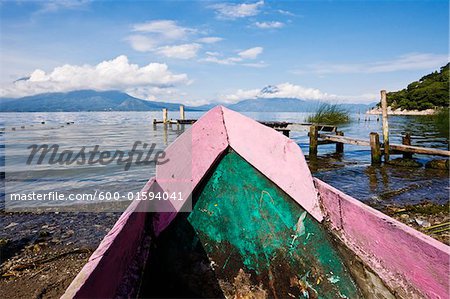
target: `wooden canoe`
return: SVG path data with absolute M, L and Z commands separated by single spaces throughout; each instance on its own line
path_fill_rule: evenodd
M 285 298 L 449 298 L 449 247 L 371 208 L 320 180 L 312 177 L 301 150 L 296 143 L 276 131 L 231 110 L 218 106 L 208 112 L 166 149 L 166 157 L 170 162 L 157 166 L 156 176 L 145 185 L 142 192 L 179 192 L 191 201 L 173 201 L 154 212 L 147 212 L 156 205 L 149 201 L 133 201 L 65 292 L 62 298 L 169 297 Z

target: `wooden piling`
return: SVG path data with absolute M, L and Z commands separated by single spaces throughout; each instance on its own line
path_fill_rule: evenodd
M 388 120 L 387 107 L 387 103 L 386 90 L 381 90 L 381 97 L 382 117 L 382 128 L 383 134 L 384 152 L 384 156 L 385 162 L 390 160 L 389 159 L 389 135 Z
M 164 124 L 168 123 L 169 119 L 168 121 L 168 109 L 164 108 L 163 109 L 163 124 Z
M 179 110 L 180 108 L 180 118 L 181 120 L 185 120 L 185 114 L 184 105 L 180 105 Z
M 317 156 L 318 138 L 318 130 L 317 126 L 313 126 L 315 125 L 311 126 L 310 127 L 310 131 L 309 136 L 310 140 L 309 147 L 309 157 L 315 157 Z
M 344 151 L 344 143 L 342 143 L 338 142 L 337 144 L 336 142 L 336 153 L 343 153 Z M 344 132 L 342 131 L 337 131 L 336 134 L 338 136 L 344 136 Z
M 381 162 L 381 152 L 379 138 L 379 134 L 374 132 L 370 133 L 370 138 L 371 156 L 371 160 L 372 164 L 380 164 Z
M 405 136 L 402 137 L 402 144 L 405 145 L 411 145 L 411 138 L 410 133 L 406 133 Z M 406 152 L 403 153 L 403 158 L 408 159 L 412 159 L 412 153 Z

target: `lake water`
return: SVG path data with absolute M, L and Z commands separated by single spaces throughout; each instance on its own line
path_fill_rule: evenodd
M 5 131 L 1 132 L 2 144 L 0 151 L 1 158 L 6 164 L 6 191 L 23 192 L 40 192 L 66 190 L 88 193 L 96 191 L 125 193 L 139 191 L 148 179 L 155 175 L 155 164 L 148 165 L 132 166 L 128 171 L 124 171 L 124 166 L 114 163 L 107 165 L 75 165 L 53 166 L 46 164 L 29 166 L 25 162 L 30 153 L 28 146 L 34 144 L 58 144 L 63 149 L 71 149 L 76 150 L 83 146 L 90 147 L 97 145 L 103 150 L 118 150 L 129 151 L 136 141 L 156 144 L 155 151 L 162 150 L 182 133 L 184 129 L 176 125 L 168 126 L 165 130 L 163 125 L 154 126 L 151 121 L 155 118 L 161 119 L 161 112 L 80 112 L 78 113 L 0 113 Z M 333 155 L 335 145 L 321 145 L 319 149 L 319 163 L 311 164 L 313 175 L 372 206 L 415 204 L 426 200 L 442 204 L 448 200 L 449 188 L 448 172 L 421 168 L 404 168 L 385 165 L 376 167 L 370 166 L 370 147 L 345 145 L 344 155 L 339 156 Z M 448 149 L 448 137 L 439 133 L 431 117 L 393 116 L 389 118 L 391 143 L 401 143 L 401 136 L 406 132 L 411 132 L 413 145 Z M 377 116 L 370 116 L 370 121 L 365 121 L 369 116 L 361 115 L 352 115 L 352 123 L 338 127 L 348 136 L 367 140 L 370 132 L 381 132 L 381 121 L 377 121 Z M 244 113 L 250 117 L 259 120 L 304 122 L 308 113 Z M 307 128 L 291 131 L 290 137 L 308 154 L 308 145 Z M 186 112 L 186 118 L 198 118 L 204 113 L 196 112 Z M 431 159 L 431 157 L 417 155 L 418 160 L 423 163 Z M 178 118 L 178 112 L 169 113 L 170 118 Z

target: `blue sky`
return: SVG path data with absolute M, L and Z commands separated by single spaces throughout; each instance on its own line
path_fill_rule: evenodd
M 259 1 L 237 2 L 203 1 L 61 1 L 0 1 L 0 30 L 1 96 L 16 97 L 40 93 L 81 89 L 120 90 L 141 98 L 190 104 L 202 104 L 210 102 L 233 102 L 243 99 L 262 97 L 285 97 L 324 100 L 335 102 L 372 102 L 378 99 L 379 89 L 397 90 L 448 62 L 449 30 L 449 1 Z M 275 86 L 271 95 L 262 94 L 259 90 L 268 85 Z

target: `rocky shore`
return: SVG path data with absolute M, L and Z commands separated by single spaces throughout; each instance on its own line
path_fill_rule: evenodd
M 34 213 L 11 213 L 0 210 L 0 225 L 3 229 L 0 233 L 0 298 L 59 298 L 87 261 L 89 257 L 120 216 L 120 212 L 110 213 L 57 213 L 44 212 Z
M 390 107 L 388 107 L 388 115 L 433 115 L 437 112 L 435 109 L 417 110 L 403 110 L 399 108 L 394 110 Z M 367 111 L 366 114 L 375 115 L 381 115 L 382 113 L 382 109 L 380 108 L 374 108 L 374 109 Z

